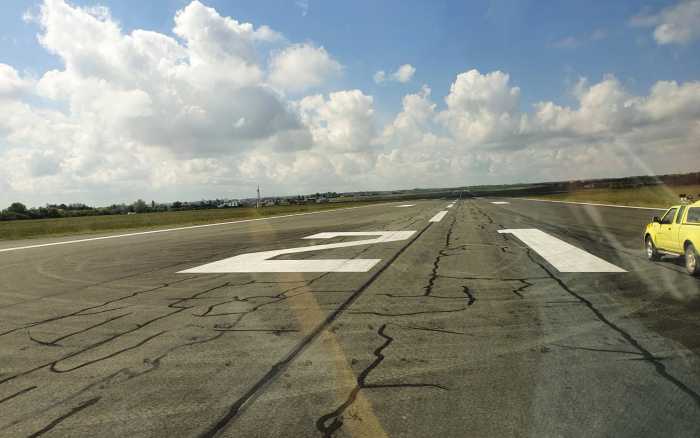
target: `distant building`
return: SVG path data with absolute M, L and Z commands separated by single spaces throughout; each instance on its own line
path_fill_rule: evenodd
M 241 206 L 239 200 L 233 199 L 231 200 L 222 200 L 218 203 L 217 207 L 220 208 L 225 208 L 237 207 Z

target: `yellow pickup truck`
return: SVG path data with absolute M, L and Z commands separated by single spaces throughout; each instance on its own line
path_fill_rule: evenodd
M 700 271 L 698 264 L 699 257 L 697 250 L 700 246 L 700 200 L 690 205 L 677 205 L 669 208 L 661 218 L 655 216 L 646 227 L 644 237 L 646 255 L 649 260 L 657 260 L 663 255 L 671 255 L 684 256 L 686 269 L 690 275 L 697 275 Z

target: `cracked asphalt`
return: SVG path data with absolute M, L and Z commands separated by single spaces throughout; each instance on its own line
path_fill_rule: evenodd
M 416 201 L 410 209 L 382 205 L 303 216 L 0 253 L 0 436 L 258 437 L 611 436 L 700 436 L 700 280 L 686 275 L 679 260 L 646 261 L 641 250 L 641 232 L 652 211 L 509 200 L 510 204 L 494 205 L 484 199 L 460 199 L 441 222 L 428 221 L 448 204 L 447 200 Z M 269 273 L 177 274 L 183 270 L 239 254 L 318 244 L 301 238 L 321 232 L 416 230 L 409 240 L 294 254 L 292 259 L 369 258 L 382 261 L 367 273 Z M 627 273 L 561 273 L 512 235 L 496 232 L 508 228 L 537 228 L 626 269 Z M 59 240 L 2 242 L 0 249 Z M 347 236 L 322 243 L 358 240 Z

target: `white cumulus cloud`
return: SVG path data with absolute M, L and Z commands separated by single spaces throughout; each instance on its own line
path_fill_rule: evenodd
M 404 64 L 399 67 L 396 71 L 388 75 L 385 71 L 381 70 L 376 72 L 373 77 L 374 82 L 379 84 L 380 83 L 388 81 L 393 81 L 401 83 L 406 83 L 410 81 L 413 77 L 416 71 L 415 67 L 409 64 Z
M 330 93 L 327 99 L 322 95 L 308 96 L 302 99 L 298 105 L 302 119 L 312 132 L 314 143 L 323 148 L 330 148 L 331 150 L 348 152 L 364 150 L 370 147 L 375 133 L 373 101 L 372 97 L 366 95 L 359 90 L 350 90 Z
M 441 112 L 438 117 L 455 138 L 470 144 L 483 143 L 489 143 L 499 138 L 510 137 L 518 132 L 520 120 L 518 110 L 520 94 L 520 88 L 509 85 L 510 78 L 508 74 L 499 71 L 483 74 L 474 69 L 458 75 L 455 81 L 450 88 L 450 92 L 445 99 L 447 109 Z
M 32 80 L 26 78 L 22 78 L 18 72 L 11 66 L 6 64 L 0 63 L 0 98 L 16 96 L 22 93 L 29 91 L 32 85 Z
M 296 44 L 274 53 L 270 61 L 270 67 L 269 82 L 274 86 L 286 91 L 300 92 L 320 85 L 330 78 L 338 74 L 342 68 L 339 62 L 332 58 L 323 47 L 315 47 L 309 44 Z
M 643 27 L 654 27 L 653 35 L 656 42 L 661 45 L 672 44 L 687 44 L 700 38 L 700 0 L 682 0 L 675 5 L 666 8 L 655 14 L 641 13 L 630 19 L 630 23 L 634 26 Z

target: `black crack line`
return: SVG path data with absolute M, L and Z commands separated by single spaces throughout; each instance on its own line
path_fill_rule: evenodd
M 440 251 L 436 257 L 433 262 L 432 270 L 427 283 L 424 287 L 424 296 L 429 296 L 432 294 L 432 290 L 435 282 L 437 278 L 437 271 L 439 267 L 440 260 L 442 256 L 442 251 Z
M 0 399 L 0 404 L 4 403 L 21 395 L 37 388 L 37 386 L 31 386 L 29 387 L 21 390 L 9 396 L 2 399 Z
M 181 298 L 167 305 L 167 307 L 176 309 L 181 310 L 186 310 L 197 306 L 190 306 L 183 304 L 190 300 L 194 298 L 199 298 L 203 295 L 207 294 L 215 290 L 221 289 L 225 287 L 231 286 L 231 282 L 227 282 L 220 285 L 209 288 L 186 297 Z
M 225 299 L 229 297 L 213 297 L 207 296 L 205 297 L 198 294 L 195 295 L 192 295 L 188 297 L 182 298 L 183 297 L 175 298 L 168 298 L 167 301 L 173 301 L 177 304 L 181 304 L 187 301 L 207 300 L 220 299 Z M 231 282 L 227 282 L 227 286 L 238 287 L 242 287 L 247 286 L 253 284 L 258 284 L 259 282 L 255 280 L 250 280 L 245 282 L 236 284 L 231 284 Z
M 225 316 L 237 314 L 242 314 L 247 312 L 232 312 L 216 313 L 212 313 L 216 307 L 241 300 L 231 299 L 208 306 L 208 307 L 203 313 L 199 314 L 193 314 L 193 316 L 198 317 L 208 317 Z
M 35 367 L 5 378 L 0 380 L 0 384 L 3 384 L 20 377 L 30 374 L 43 368 L 48 367 L 53 371 L 60 372 L 55 370 L 55 366 L 60 362 L 68 359 L 108 343 L 118 338 L 141 329 L 145 326 L 156 321 L 181 312 L 185 309 L 179 309 L 175 311 L 158 317 L 127 331 L 116 334 L 97 342 L 77 351 L 68 354 L 56 360 L 36 366 Z
M 285 281 L 281 280 L 279 281 L 259 280 L 254 280 L 253 282 L 257 284 L 288 284 L 307 283 L 307 280 L 303 280 Z
M 494 243 L 481 242 L 479 243 L 469 243 L 456 246 L 452 246 L 444 249 L 452 251 L 470 249 L 476 247 L 496 247 L 503 250 L 509 247 L 500 244 Z
M 166 283 L 156 287 L 132 293 L 124 296 L 109 300 L 97 305 L 86 307 L 70 313 L 49 318 L 27 324 L 21 327 L 18 327 L 2 333 L 0 333 L 0 337 L 17 331 L 60 320 L 76 316 L 81 316 L 85 315 L 83 312 L 100 308 L 116 302 L 135 297 L 147 293 L 152 292 L 166 288 L 174 284 L 180 283 L 197 277 L 188 277 L 182 279 Z M 116 309 L 108 309 L 112 311 Z
M 626 354 L 637 355 L 641 355 L 641 353 L 634 351 L 629 351 L 613 349 L 606 349 L 585 347 L 575 346 L 571 346 L 559 344 L 548 344 L 550 345 L 569 350 L 580 350 L 596 352 L 611 353 Z
M 436 295 L 432 294 L 428 296 L 422 295 L 406 295 L 400 294 L 382 293 L 380 294 L 375 294 L 378 296 L 386 296 L 392 298 L 404 298 L 425 299 L 427 298 L 432 299 L 436 299 L 459 300 L 464 300 L 464 298 L 460 296 L 454 297 L 450 296 L 446 296 Z
M 141 372 L 134 372 L 127 367 L 119 370 L 87 385 L 75 393 L 63 399 L 56 402 L 43 410 L 46 410 L 67 403 L 98 386 L 105 384 L 122 373 L 126 378 L 126 380 L 130 380 L 151 372 L 159 368 L 161 361 L 167 356 L 176 350 L 194 345 L 207 343 L 218 339 L 224 335 L 224 333 L 218 333 L 211 337 L 193 341 L 171 347 L 160 355 L 152 359 L 146 359 L 143 361 L 151 367 Z M 15 421 L 13 424 L 19 423 L 21 421 Z
M 523 285 L 517 288 L 512 290 L 512 294 L 513 293 L 521 298 L 524 298 L 524 296 L 521 292 L 535 284 L 528 282 L 529 281 L 522 279 L 520 279 L 516 281 L 520 281 Z
M 617 333 L 630 345 L 639 351 L 643 359 L 651 363 L 654 367 L 658 375 L 672 384 L 693 399 L 693 400 L 700 408 L 700 395 L 684 383 L 672 375 L 667 371 L 666 366 L 629 333 L 625 330 L 607 318 L 592 302 L 568 287 L 563 281 L 553 274 L 545 264 L 535 259 L 529 247 L 526 252 L 529 259 L 547 273 L 549 277 L 553 280 L 565 291 L 586 305 L 593 314 L 604 324 Z
M 443 329 L 431 328 L 427 327 L 407 326 L 394 323 L 389 323 L 386 325 L 390 325 L 404 329 L 411 330 L 425 331 L 459 335 L 467 335 L 463 332 L 454 331 Z
M 182 312 L 188 309 L 188 307 L 176 307 L 182 302 L 187 301 L 189 297 L 185 297 L 174 303 L 169 304 L 168 307 L 177 309 L 172 312 L 159 316 L 140 324 L 137 324 L 135 328 L 113 335 L 77 351 L 68 354 L 58 359 L 51 362 L 42 364 L 30 369 L 14 375 L 5 378 L 0 381 L 0 385 L 14 379 L 31 373 L 48 366 L 53 371 L 55 371 L 56 364 L 67 359 L 71 358 L 80 354 L 98 347 L 126 335 L 141 329 L 157 321 L 164 319 Z M 196 297 L 230 285 L 230 281 L 225 283 L 196 293 L 191 296 Z
M 116 282 L 122 280 L 140 276 L 146 274 L 169 269 L 169 268 L 183 264 L 180 260 L 179 262 L 165 266 L 151 269 L 142 272 L 134 273 L 111 279 L 85 285 L 75 288 L 73 288 L 69 291 L 46 295 L 40 297 L 29 299 L 23 301 L 0 307 L 0 309 L 3 309 L 20 304 L 24 304 L 29 302 L 38 301 L 49 298 L 54 298 L 54 297 L 70 293 L 75 293 L 94 287 Z
M 257 329 L 233 329 L 217 328 L 212 329 L 221 332 L 259 332 L 277 334 L 295 332 L 299 332 L 299 330 L 293 329 L 275 329 L 271 328 L 269 329 L 265 328 Z
M 357 377 L 357 383 L 345 401 L 337 408 L 333 411 L 320 417 L 316 422 L 316 426 L 325 438 L 331 437 L 343 424 L 342 417 L 344 413 L 355 401 L 360 391 L 364 389 L 385 388 L 400 388 L 404 387 L 425 388 L 432 388 L 436 389 L 447 390 L 444 386 L 436 384 L 422 384 L 418 383 L 408 384 L 370 384 L 366 383 L 366 379 L 373 370 L 378 367 L 385 358 L 383 352 L 395 339 L 385 333 L 386 324 L 383 324 L 378 331 L 378 335 L 384 339 L 383 343 L 373 351 L 375 358 Z
M 403 313 L 397 313 L 397 314 L 377 312 L 367 311 L 348 312 L 348 314 L 357 315 L 372 315 L 386 317 L 395 317 L 410 316 L 423 314 L 427 314 L 450 313 L 459 312 L 463 311 L 467 309 L 466 307 L 462 307 L 458 309 L 432 310 L 434 311 L 423 311 Z
M 232 299 L 214 304 L 208 307 L 206 311 L 201 314 L 193 314 L 193 316 L 200 317 L 217 317 L 224 316 L 241 315 L 237 322 L 243 319 L 243 317 L 258 310 L 263 307 L 281 302 L 293 297 L 305 294 L 310 294 L 314 292 L 308 291 L 293 295 L 288 296 L 287 293 L 298 288 L 293 288 L 276 295 L 270 296 L 255 296 L 243 298 L 236 296 Z M 261 299 L 263 298 L 271 300 L 269 301 L 258 304 L 248 310 L 236 312 L 228 312 L 212 313 L 216 307 L 234 302 L 241 302 L 248 303 L 253 299 Z
M 131 306 L 125 306 L 113 308 L 112 308 L 104 310 L 86 313 L 82 313 L 82 312 L 74 316 L 88 316 L 95 315 L 112 312 L 124 309 Z
M 516 278 L 504 277 L 477 276 L 459 276 L 441 275 L 437 277 L 454 279 L 461 280 L 468 280 L 491 281 L 515 281 L 538 280 L 550 280 L 552 277 L 544 276 L 538 276 L 521 278 L 521 277 Z
M 62 373 L 67 373 L 93 364 L 99 362 L 109 359 L 126 352 L 132 350 L 136 349 L 145 344 L 151 340 L 166 333 L 168 331 L 161 331 L 144 339 L 137 343 L 131 346 L 121 349 L 99 358 L 84 362 L 70 368 L 62 369 L 58 369 L 57 365 L 59 361 L 54 362 L 49 366 L 50 371 L 61 374 Z M 66 359 L 62 359 L 62 361 Z
M 132 314 L 131 312 L 125 314 L 119 315 L 115 317 L 109 318 L 101 322 L 80 330 L 61 336 L 50 341 L 44 341 L 37 339 L 31 335 L 31 334 L 28 328 L 27 333 L 30 340 L 42 345 L 47 346 L 60 346 L 59 342 L 68 338 L 79 334 L 84 333 L 90 330 L 107 324 L 111 322 Z
M 222 331 L 213 336 L 206 338 L 196 340 L 171 347 L 160 355 L 152 359 L 146 359 L 143 361 L 151 367 L 141 372 L 133 372 L 127 369 L 128 373 L 127 380 L 142 376 L 159 368 L 162 360 L 174 351 L 195 345 L 205 344 L 216 340 L 222 337 L 225 333 Z
M 289 367 L 299 354 L 305 350 L 313 341 L 351 305 L 364 293 L 375 280 L 418 239 L 430 228 L 432 223 L 428 223 L 422 230 L 417 233 L 380 268 L 361 286 L 300 341 L 283 359 L 273 365 L 245 394 L 230 405 L 226 413 L 215 423 L 199 435 L 203 438 L 214 437 L 235 419 L 247 403 L 253 401 L 265 387 Z
M 439 251 L 433 262 L 433 266 L 429 277 L 428 282 L 424 288 L 424 296 L 430 296 L 432 293 L 435 281 L 436 281 L 438 274 L 437 274 L 442 257 L 449 255 L 445 253 L 444 249 L 449 247 L 453 230 L 456 223 L 456 216 L 452 215 L 452 220 L 448 228 L 446 235 L 444 248 Z
M 474 206 L 472 206 L 475 211 L 480 214 L 487 220 L 488 224 L 493 224 L 495 223 L 491 216 L 484 212 L 480 207 L 475 204 L 472 205 Z
M 644 357 L 636 357 L 638 358 L 633 358 L 625 359 L 623 360 L 632 361 L 649 361 L 651 360 Z M 667 356 L 655 356 L 655 360 L 662 361 L 667 359 L 671 357 L 671 355 Z
M 468 301 L 467 305 L 470 306 L 476 301 L 476 299 L 472 292 L 470 290 L 468 286 L 462 286 L 464 294 L 468 297 Z
M 448 390 L 450 389 L 442 385 L 437 384 L 409 383 L 399 383 L 397 384 L 371 384 L 367 385 L 362 389 L 371 389 L 394 388 L 431 388 L 444 390 Z
M 127 368 L 123 368 L 104 377 L 92 382 L 74 393 L 62 399 L 56 401 L 45 407 L 41 408 L 42 413 L 62 405 L 65 405 L 73 400 L 82 396 L 90 391 L 94 388 L 106 384 L 115 377 L 127 370 Z M 13 426 L 33 417 L 32 412 L 26 413 L 24 418 L 21 418 L 12 422 L 7 426 Z
M 40 436 L 48 432 L 59 424 L 63 421 L 70 417 L 95 404 L 100 400 L 100 397 L 96 397 L 89 400 L 74 408 L 67 413 L 57 418 L 52 421 L 46 426 L 40 430 L 31 434 L 28 438 L 35 438 Z

